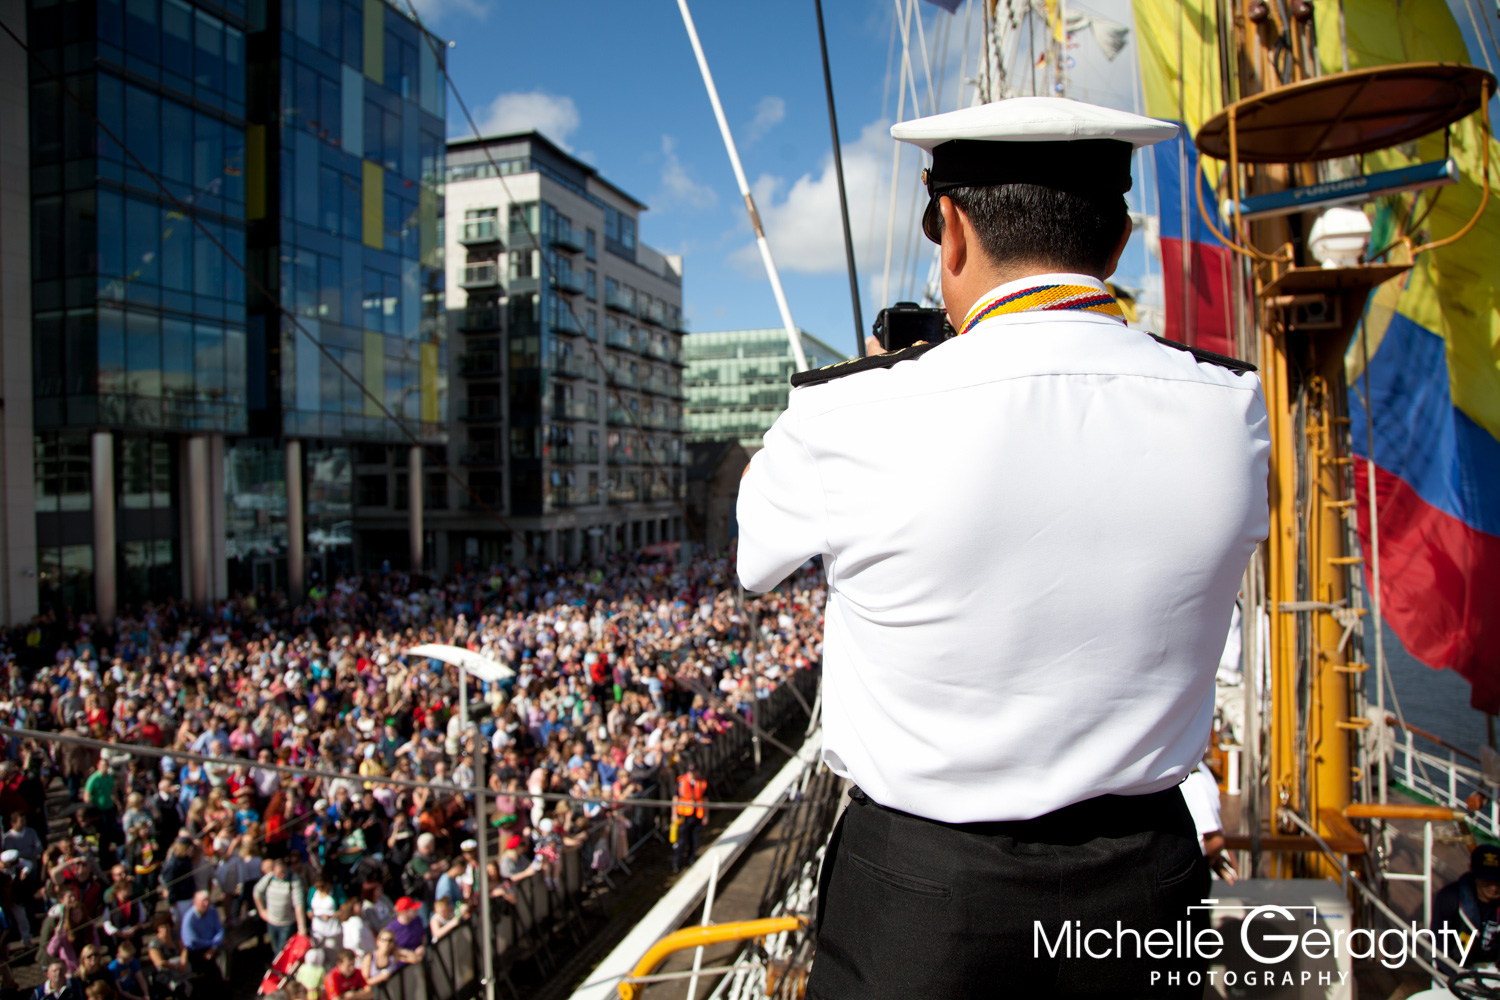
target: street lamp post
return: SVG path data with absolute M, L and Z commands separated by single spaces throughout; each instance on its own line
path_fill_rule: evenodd
M 487 791 L 484 762 L 485 750 L 476 728 L 474 743 L 474 797 L 476 824 L 477 871 L 483 984 L 485 1000 L 495 1000 L 495 981 L 493 967 L 493 934 L 490 911 L 490 891 L 487 867 Z M 468 734 L 467 674 L 484 681 L 495 682 L 513 675 L 513 671 L 499 663 L 466 648 L 447 644 L 428 644 L 410 648 L 404 652 L 411 655 L 423 656 L 456 666 L 460 672 L 460 700 L 461 740 Z

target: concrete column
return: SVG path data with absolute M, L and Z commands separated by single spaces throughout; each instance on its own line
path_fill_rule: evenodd
M 229 595 L 227 557 L 227 542 L 226 513 L 227 509 L 226 488 L 225 440 L 223 434 L 213 434 L 208 437 L 208 466 L 210 490 L 209 503 L 210 527 L 210 598 L 215 601 L 227 599 Z
M 96 612 L 101 622 L 112 624 L 117 612 L 117 587 L 116 564 L 117 547 L 113 437 L 109 431 L 100 431 L 92 434 L 91 504 L 93 517 L 94 551 L 94 584 Z
M 305 566 L 305 532 L 303 486 L 303 460 L 301 440 L 289 439 L 285 443 L 285 470 L 288 544 L 287 551 L 287 584 L 289 596 L 294 600 L 300 599 L 305 592 L 306 573 Z
M 582 537 L 583 529 L 579 528 L 569 529 L 567 537 L 567 559 L 570 564 L 576 564 L 582 560 Z
M 11 140 L 0 144 L 0 398 L 5 404 L 0 410 L 0 548 L 0 614 L 5 624 L 23 624 L 38 612 L 32 365 L 30 179 L 29 144 Z M 0 135 L 14 137 L 29 136 L 29 61 L 12 48 L 12 57 L 0 60 Z M 26 42 L 26 5 L 24 0 L 0 0 L 0 18 Z
M 420 572 L 424 569 L 423 502 L 424 498 L 423 481 L 423 448 L 414 444 L 408 450 L 408 502 L 411 568 L 413 572 Z
M 190 504 L 187 521 L 189 532 L 188 556 L 190 571 L 190 599 L 194 607 L 200 610 L 206 609 L 210 602 L 211 570 L 211 526 L 209 513 L 211 486 L 209 479 L 209 443 L 206 436 L 198 435 L 189 438 L 187 443 L 189 496 Z
M 543 555 L 545 563 L 555 567 L 558 561 L 558 529 L 546 529 L 543 536 Z

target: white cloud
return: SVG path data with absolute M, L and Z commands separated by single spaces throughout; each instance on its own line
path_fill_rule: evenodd
M 429 24 L 440 21 L 449 13 L 460 12 L 482 20 L 488 12 L 486 6 L 479 0 L 413 0 L 414 5 L 423 22 Z M 398 2 L 398 8 L 404 5 Z
M 789 184 L 783 178 L 763 174 L 752 183 L 752 192 L 778 268 L 783 271 L 816 274 L 842 273 L 846 266 L 836 180 L 831 152 L 825 155 L 817 173 L 806 173 Z M 864 126 L 857 140 L 843 145 L 842 154 L 852 233 L 865 298 L 880 296 L 889 208 L 892 145 L 887 122 L 877 121 Z M 918 214 L 925 205 L 925 193 L 919 194 L 917 151 L 907 146 L 903 150 L 895 220 L 891 272 L 891 299 L 904 293 L 903 262 L 914 257 L 914 263 L 905 266 L 916 271 L 910 287 L 918 294 L 927 274 L 932 249 L 920 232 Z M 734 250 L 729 260 L 748 274 L 762 272 L 758 251 L 753 242 Z
M 677 156 L 675 139 L 667 135 L 662 135 L 663 164 L 661 174 L 661 193 L 651 200 L 662 212 L 678 204 L 691 208 L 701 210 L 713 207 L 717 201 L 716 193 L 709 185 L 699 183 L 692 178 Z
M 541 132 L 564 149 L 572 152 L 566 138 L 580 126 L 580 118 L 577 106 L 571 97 L 554 95 L 539 89 L 527 92 L 500 93 L 487 107 L 477 110 L 475 117 L 482 135 L 497 135 L 535 130 Z
M 765 96 L 758 102 L 755 116 L 746 128 L 744 134 L 747 143 L 752 143 L 761 138 L 785 118 L 786 108 L 785 100 L 777 96 Z

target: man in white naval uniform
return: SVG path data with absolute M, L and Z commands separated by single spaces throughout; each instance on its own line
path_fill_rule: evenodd
M 740 579 L 749 590 L 767 591 L 808 558 L 822 556 L 829 580 L 824 669 L 824 762 L 857 785 L 824 859 L 811 998 L 1202 996 L 1194 960 L 1154 959 L 1140 947 L 1145 932 L 1184 921 L 1210 884 L 1194 826 L 1178 786 L 1203 756 L 1212 719 L 1215 671 L 1243 569 L 1268 528 L 1268 425 L 1254 367 L 1129 330 L 1105 286 L 1130 236 L 1125 202 L 1132 150 L 1174 136 L 1174 125 L 1057 98 L 1019 98 L 893 126 L 892 135 L 933 152 L 924 229 L 940 247 L 944 306 L 958 337 L 795 376 L 789 404 L 749 466 L 738 499 Z M 1066 927 L 1096 934 L 1085 956 L 1059 938 Z

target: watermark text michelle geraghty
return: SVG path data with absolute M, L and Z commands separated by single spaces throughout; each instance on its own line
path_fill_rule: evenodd
M 1377 959 L 1389 969 L 1399 968 L 1412 954 L 1442 952 L 1444 939 L 1450 939 L 1461 962 L 1466 961 L 1472 940 L 1466 943 L 1453 928 L 1439 932 L 1415 926 L 1382 930 L 1309 927 L 1299 933 L 1282 933 L 1283 921 L 1297 924 L 1292 909 L 1312 909 L 1265 904 L 1249 909 L 1239 927 L 1240 944 L 1247 957 L 1262 965 L 1277 965 L 1299 952 L 1307 959 L 1318 960 L 1347 956 L 1353 959 Z M 1225 945 L 1223 934 L 1214 927 L 1193 927 L 1191 920 L 1180 920 L 1172 929 L 1156 928 L 1144 932 L 1123 926 L 1118 920 L 1114 929 L 1099 927 L 1084 929 L 1080 920 L 1065 924 L 1050 934 L 1041 921 L 1034 921 L 1033 957 L 1109 959 L 1214 960 L 1222 955 Z

